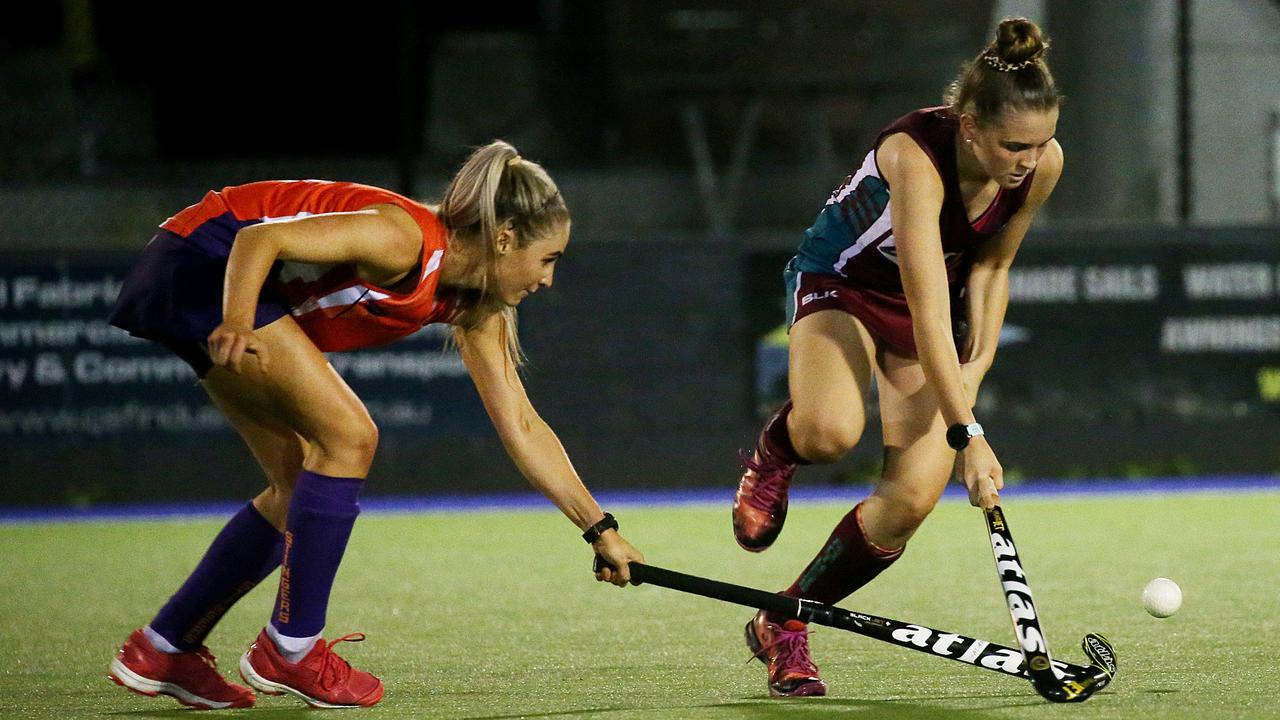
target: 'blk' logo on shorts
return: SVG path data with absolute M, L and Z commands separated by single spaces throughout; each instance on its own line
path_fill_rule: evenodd
M 814 301 L 822 300 L 836 297 L 838 291 L 834 290 L 828 290 L 826 291 L 809 293 L 803 296 L 800 302 L 801 305 L 806 305 Z

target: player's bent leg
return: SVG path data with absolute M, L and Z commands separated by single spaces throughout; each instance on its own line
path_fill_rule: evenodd
M 928 454 L 923 458 L 915 458 L 910 451 L 900 453 L 892 450 L 887 454 L 885 475 L 876 489 L 862 504 L 864 528 L 870 541 L 886 547 L 899 548 L 904 546 L 936 506 L 950 476 L 952 464 L 935 462 L 936 454 Z
M 822 548 L 784 594 L 835 604 L 876 578 L 902 555 L 907 540 L 937 501 L 946 483 L 952 455 L 946 446 L 941 420 L 918 366 L 884 352 L 876 369 L 880 388 L 882 418 L 886 420 L 886 468 L 877 489 L 839 522 Z
M 289 503 L 296 478 L 302 469 L 308 447 L 306 441 L 296 432 L 277 418 L 274 403 L 267 397 L 265 389 L 251 384 L 239 383 L 234 375 L 220 368 L 214 368 L 202 384 L 213 402 L 242 437 L 267 479 L 268 487 L 253 500 L 254 507 L 279 530 L 283 532 Z
M 271 370 L 264 374 L 255 362 L 245 362 L 239 375 L 218 367 L 210 371 L 204 383 L 210 394 L 217 393 L 219 403 L 228 396 L 250 403 L 260 413 L 267 409 L 274 421 L 289 428 L 305 441 L 304 467 L 311 471 L 336 477 L 364 477 L 371 463 L 378 443 L 378 430 L 364 405 L 292 318 L 286 316 L 254 331 L 267 346 L 272 360 Z
M 283 318 L 257 331 L 260 340 L 267 344 L 272 358 L 272 371 L 264 374 L 253 362 L 241 375 L 219 373 L 216 392 L 240 397 L 261 391 L 276 417 L 304 441 L 305 455 L 290 494 L 285 525 L 285 557 L 272 620 L 240 663 L 244 678 L 267 692 L 290 692 L 317 707 L 344 707 L 374 704 L 382 696 L 381 682 L 369 674 L 352 668 L 331 650 L 334 643 L 357 638 L 351 635 L 327 643 L 319 637 L 325 625 L 329 595 L 359 509 L 357 500 L 377 443 L 377 430 L 363 405 L 291 318 Z M 266 503 L 279 498 L 278 494 L 260 498 Z
M 131 659 L 152 668 L 159 665 L 145 658 L 172 655 L 163 665 L 181 674 L 193 658 L 198 659 L 197 678 L 202 677 L 201 666 L 207 665 L 201 654 L 205 639 L 230 608 L 279 566 L 283 553 L 283 512 L 255 501 L 241 509 L 222 529 L 185 582 L 141 632 L 144 644 L 131 640 L 113 665 L 113 678 L 126 687 L 142 692 L 155 689 L 160 681 L 129 669 Z M 255 406 L 244 399 L 230 406 L 215 395 L 214 400 L 247 442 L 273 485 L 280 482 L 278 469 L 287 472 L 300 466 L 301 455 L 297 435 L 254 418 Z M 222 687 L 221 699 L 211 699 L 208 693 L 194 692 L 175 681 L 174 697 L 203 706 L 224 706 L 228 702 L 243 702 L 234 696 L 251 692 L 237 685 L 234 691 Z M 196 680 L 199 685 L 220 689 L 212 679 Z M 276 495 L 271 488 L 259 498 Z M 270 413 L 259 410 L 257 414 L 268 417 Z M 210 703 L 200 702 L 200 698 L 210 699 Z
M 876 355 L 874 341 L 860 321 L 841 310 L 824 310 L 801 318 L 791 327 L 789 354 L 789 391 L 795 409 L 788 419 L 788 432 L 798 456 L 812 463 L 830 463 L 841 459 L 860 440 L 865 424 L 865 403 Z
M 902 358 L 886 351 L 879 368 L 880 407 L 885 446 L 885 465 L 881 480 L 872 494 L 862 504 L 862 521 L 869 540 L 884 547 L 902 547 L 936 505 L 950 478 L 956 454 L 945 442 L 945 426 L 933 388 L 926 382 L 922 368 L 917 360 Z
M 790 482 L 798 465 L 837 460 L 856 444 L 861 435 L 865 416 L 862 404 L 870 381 L 870 366 L 874 351 L 870 336 L 856 319 L 841 311 L 823 311 L 801 318 L 791 329 L 789 383 L 792 397 L 764 426 L 752 455 L 742 457 L 744 468 L 733 503 L 733 525 L 736 542 L 746 550 L 758 552 L 770 547 L 781 531 L 786 518 Z
M 141 628 L 130 635 L 111 664 L 108 677 L 117 684 L 139 694 L 153 697 L 162 694 L 170 696 L 183 705 L 206 710 L 252 707 L 256 698 L 249 688 L 229 682 L 218 673 L 215 659 L 206 647 L 178 653 L 165 653 L 156 648 Z

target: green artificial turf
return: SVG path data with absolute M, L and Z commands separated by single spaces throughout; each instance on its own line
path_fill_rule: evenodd
M 338 646 L 350 661 L 383 677 L 388 689 L 382 704 L 357 714 L 393 718 L 938 718 L 1280 718 L 1280 493 L 1032 499 L 1006 493 L 1005 507 L 1054 654 L 1084 663 L 1078 644 L 1085 632 L 1100 631 L 1115 643 L 1120 669 L 1117 682 L 1082 705 L 1053 705 L 1038 698 L 1027 682 L 828 628 L 814 627 L 811 645 L 830 693 L 826 698 L 782 700 L 768 698 L 763 665 L 749 661 L 740 632 L 750 610 L 656 587 L 617 588 L 593 582 L 589 552 L 569 523 L 553 511 L 363 516 L 358 523 L 332 598 L 327 636 L 363 630 L 367 642 Z M 196 562 L 221 522 L 202 520 L 0 525 L 0 718 L 178 718 L 192 713 L 170 699 L 137 697 L 106 681 L 106 667 L 129 631 L 147 621 Z M 944 502 L 926 523 L 896 566 L 841 606 L 1014 645 L 980 513 L 960 502 Z M 796 503 L 780 541 L 765 554 L 746 554 L 731 539 L 728 507 L 614 507 L 626 534 L 656 565 L 758 587 L 781 589 L 797 574 L 847 507 Z M 209 639 L 225 673 L 234 677 L 236 659 L 268 618 L 274 595 L 274 577 L 234 608 Z M 1184 608 L 1169 620 L 1147 617 L 1138 599 L 1145 583 L 1158 575 L 1173 578 L 1183 586 Z M 256 707 L 234 713 L 261 718 L 316 716 L 293 698 L 260 697 Z

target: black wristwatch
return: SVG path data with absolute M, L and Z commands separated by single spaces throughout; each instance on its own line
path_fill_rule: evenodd
M 607 530 L 617 530 L 619 525 L 615 518 L 610 513 L 606 512 L 602 520 L 593 525 L 581 534 L 583 538 L 588 544 L 593 544 Z
M 956 423 L 948 428 L 946 434 L 946 439 L 949 446 L 953 449 L 958 451 L 966 448 L 969 444 L 971 439 L 975 437 L 984 435 L 984 431 L 982 427 L 978 422 L 972 423 Z

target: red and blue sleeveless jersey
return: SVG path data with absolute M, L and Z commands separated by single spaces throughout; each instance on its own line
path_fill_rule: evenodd
M 945 194 L 938 220 L 949 283 L 955 290 L 966 281 L 973 248 L 1001 231 L 1023 204 L 1034 177 L 1034 171 L 1015 189 L 1000 188 L 988 208 L 976 220 L 970 221 L 960 190 L 956 156 L 956 140 L 959 124 L 958 116 L 948 107 L 932 107 L 909 113 L 882 130 L 860 168 L 838 187 L 805 234 L 790 267 L 801 272 L 839 275 L 860 286 L 897 296 L 904 293 L 893 231 L 891 189 L 880 173 L 876 158 L 879 145 L 890 134 L 906 133 L 926 152 L 940 175 Z
M 354 183 L 307 180 L 299 181 L 263 181 L 208 192 L 202 200 L 168 219 L 160 227 L 181 237 L 215 257 L 227 258 L 239 229 L 256 224 L 335 212 L 348 212 L 386 203 L 405 210 L 419 225 L 423 239 L 416 284 L 400 293 L 363 282 L 352 263 L 327 265 L 286 261 L 278 263 L 267 282 L 270 291 L 285 300 L 290 313 L 321 351 L 342 351 L 384 344 L 411 334 L 428 323 L 447 321 L 455 309 L 447 297 L 437 297 L 440 269 L 446 248 L 447 233 L 442 223 L 426 206 L 387 190 Z

